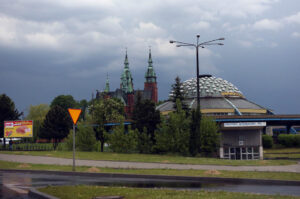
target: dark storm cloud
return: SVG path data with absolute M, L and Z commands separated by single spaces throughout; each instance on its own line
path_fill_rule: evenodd
M 220 1 L 216 0 L 171 0 L 159 1 L 83 0 L 47 0 L 43 1 L 35 0 L 6 0 L 1 2 L 0 11 L 0 92 L 5 93 L 12 97 L 19 109 L 24 110 L 31 104 L 49 103 L 54 97 L 60 94 L 72 94 L 77 100 L 84 99 L 90 99 L 93 91 L 104 89 L 107 73 L 113 90 L 119 87 L 125 52 L 127 46 L 131 71 L 133 75 L 135 89 L 142 89 L 148 56 L 148 49 L 151 45 L 155 71 L 158 76 L 159 99 L 167 99 L 172 84 L 177 74 L 184 80 L 195 76 L 195 49 L 177 48 L 167 42 L 172 39 L 194 43 L 196 34 L 201 34 L 201 41 L 222 37 L 226 37 L 225 46 L 210 47 L 200 51 L 200 73 L 210 73 L 234 83 L 250 100 L 281 113 L 300 113 L 300 109 L 298 105 L 299 93 L 295 89 L 299 75 L 299 48 L 297 44 L 299 40 L 300 12 L 296 9 L 299 4 L 296 0 L 283 1 L 275 0 L 255 0 L 251 1 L 233 0 Z

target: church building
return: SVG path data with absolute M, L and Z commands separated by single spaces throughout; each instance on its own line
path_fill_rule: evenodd
M 107 76 L 106 85 L 104 91 L 102 92 L 97 91 L 96 97 L 97 99 L 102 98 L 106 99 L 107 98 L 118 98 L 124 103 L 126 116 L 129 118 L 132 116 L 132 112 L 134 107 L 134 103 L 137 98 L 138 94 L 140 94 L 143 100 L 148 99 L 157 104 L 158 100 L 157 77 L 153 67 L 153 63 L 151 53 L 151 48 L 149 51 L 148 66 L 145 75 L 144 90 L 135 90 L 134 87 L 132 75 L 129 68 L 129 63 L 128 59 L 127 50 L 126 52 L 123 71 L 121 75 L 121 79 L 120 88 L 118 88 L 114 91 L 110 91 L 109 80 Z

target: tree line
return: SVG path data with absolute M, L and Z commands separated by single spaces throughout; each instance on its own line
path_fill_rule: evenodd
M 216 154 L 219 142 L 218 127 L 212 118 L 206 117 L 201 117 L 200 110 L 190 110 L 188 106 L 184 103 L 185 98 L 181 86 L 180 78 L 178 76 L 172 86 L 174 95 L 171 100 L 174 102 L 174 107 L 175 111 L 166 116 L 162 116 L 152 101 L 148 100 L 143 100 L 141 94 L 138 93 L 131 119 L 125 118 L 124 105 L 119 99 L 109 98 L 76 101 L 71 95 L 60 95 L 54 98 L 49 106 L 44 104 L 29 107 L 29 112 L 25 119 L 34 120 L 34 125 L 32 142 L 36 142 L 39 139 L 43 139 L 52 140 L 54 149 L 63 139 L 67 148 L 71 149 L 72 143 L 72 122 L 67 110 L 69 108 L 80 108 L 82 111 L 77 127 L 76 136 L 76 147 L 80 150 L 86 151 L 97 150 L 103 152 L 106 143 L 110 151 L 128 153 L 134 152 L 143 153 L 169 153 L 194 156 L 199 155 L 211 156 Z M 18 120 L 22 113 L 18 112 L 12 100 L 3 93 L 0 97 L 0 137 L 3 137 L 3 120 Z M 130 122 L 132 125 L 124 125 L 124 121 Z

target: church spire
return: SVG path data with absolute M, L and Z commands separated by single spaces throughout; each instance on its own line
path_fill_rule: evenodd
M 144 91 L 152 93 L 151 94 L 151 100 L 156 103 L 158 102 L 158 92 L 156 78 L 156 74 L 153 68 L 153 64 L 151 52 L 151 48 L 149 46 L 149 53 L 148 66 L 147 70 L 145 74 Z
M 109 92 L 110 92 L 109 80 L 108 75 L 107 73 L 107 75 L 106 84 L 104 92 L 108 93 Z
M 126 49 L 126 53 L 124 63 L 124 68 L 123 72 L 121 76 L 121 90 L 122 88 L 123 92 L 128 93 L 133 93 L 133 83 L 132 79 L 133 80 L 129 67 L 128 57 L 127 52 L 127 47 Z
M 129 70 L 129 65 L 127 53 L 127 49 L 126 47 L 126 52 L 124 64 L 126 69 L 127 67 Z
M 148 66 L 147 70 L 145 74 L 146 82 L 152 83 L 150 82 L 156 82 L 156 74 L 153 68 L 153 63 L 151 53 L 151 47 L 149 47 L 149 53 Z

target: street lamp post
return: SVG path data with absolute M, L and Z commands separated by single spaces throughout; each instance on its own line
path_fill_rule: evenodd
M 197 89 L 197 110 L 200 106 L 200 92 L 199 75 L 199 54 L 198 56 L 199 47 L 204 48 L 204 46 L 211 45 L 225 45 L 222 43 L 215 43 L 216 41 L 225 40 L 224 38 L 221 38 L 208 41 L 200 43 L 199 42 L 200 35 L 197 35 L 197 40 L 196 44 L 182 42 L 178 41 L 170 40 L 170 44 L 175 43 L 177 44 L 176 47 L 187 46 L 191 46 L 196 48 L 196 71 Z

